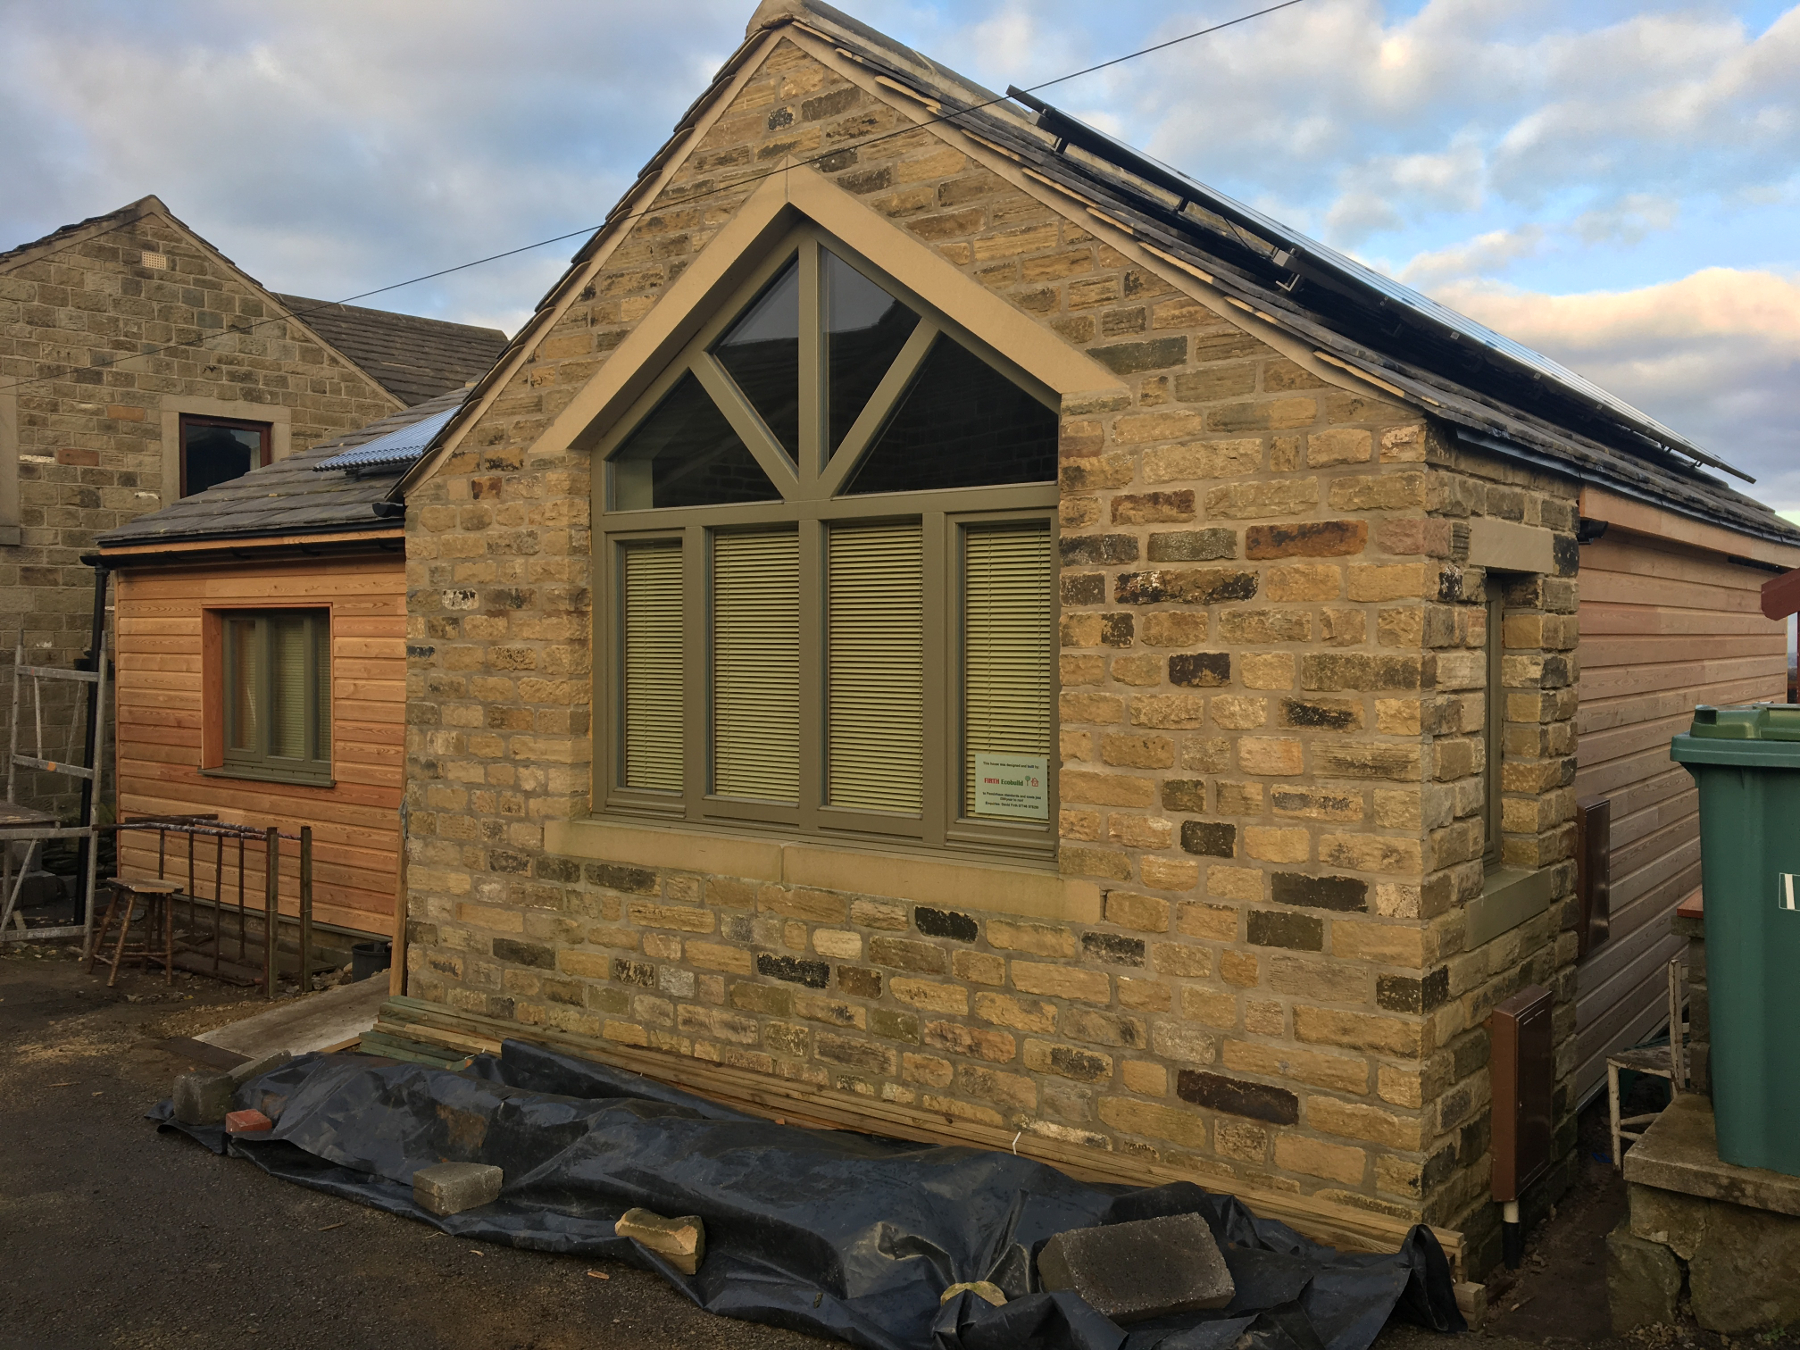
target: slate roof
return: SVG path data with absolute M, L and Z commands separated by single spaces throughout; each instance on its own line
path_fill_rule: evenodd
M 461 387 L 485 374 L 508 342 L 505 333 L 499 330 L 277 293 L 276 297 L 293 314 L 409 407 Z
M 444 394 L 179 501 L 99 536 L 96 542 L 103 550 L 179 541 L 232 540 L 394 528 L 399 521 L 375 510 L 386 498 L 396 476 L 410 461 L 385 463 L 373 472 L 320 471 L 316 466 L 334 456 L 459 405 L 469 392 L 466 385 Z
M 821 39 L 914 107 L 917 121 L 943 120 L 1070 196 L 1153 251 L 1313 348 L 1320 358 L 1363 377 L 1450 426 L 1468 444 L 1764 539 L 1800 544 L 1800 529 L 1706 469 L 1730 467 L 1571 371 L 1362 266 L 1040 102 L 996 94 L 819 0 L 765 0 L 751 20 L 745 40 L 652 159 L 510 345 L 509 352 L 524 352 L 559 311 L 566 288 L 601 244 L 630 223 L 641 192 L 688 141 L 690 132 L 771 30 L 790 25 Z M 396 487 L 396 495 L 431 468 L 435 455 L 484 404 L 489 385 L 513 364 L 502 360 L 479 382 L 467 405 Z

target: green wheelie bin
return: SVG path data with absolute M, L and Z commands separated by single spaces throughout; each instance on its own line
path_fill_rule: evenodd
M 1697 707 L 1689 732 L 1672 737 L 1671 757 L 1692 773 L 1699 790 L 1705 930 L 1711 1019 L 1711 1070 L 1719 1154 L 1724 1162 L 1800 1176 L 1800 705 L 1761 704 L 1733 708 Z

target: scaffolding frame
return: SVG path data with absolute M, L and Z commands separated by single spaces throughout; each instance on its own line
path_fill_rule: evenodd
M 6 773 L 6 801 L 0 816 L 0 943 L 82 937 L 84 952 L 90 941 L 94 922 L 99 835 L 93 824 L 102 798 L 107 682 L 107 650 L 103 628 L 94 646 L 92 671 L 25 664 L 24 633 L 19 634 L 13 668 L 12 719 Z M 79 924 L 28 928 L 17 905 L 25 883 L 46 841 L 63 839 L 85 840 L 85 872 Z M 45 681 L 93 687 L 93 732 L 87 749 L 77 752 L 74 744 L 86 718 L 70 716 L 68 758 L 52 759 L 46 753 L 43 700 Z M 84 822 L 76 826 L 60 826 L 53 815 L 17 802 L 18 771 L 22 768 L 71 777 L 88 784 Z M 31 679 L 32 753 L 21 753 L 20 740 L 25 705 L 24 680 Z M 13 847 L 17 842 L 29 845 L 16 877 L 13 873 Z M 91 756 L 92 764 L 76 762 L 80 755 Z

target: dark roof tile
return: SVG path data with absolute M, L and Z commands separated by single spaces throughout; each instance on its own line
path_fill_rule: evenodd
M 499 330 L 277 293 L 276 298 L 298 318 L 408 406 L 461 387 L 485 374 L 508 342 L 505 333 Z

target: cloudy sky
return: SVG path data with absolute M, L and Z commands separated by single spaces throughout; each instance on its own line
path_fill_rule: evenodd
M 1286 11 L 1044 91 L 1043 96 L 1567 363 L 1759 477 L 1758 494 L 1782 509 L 1800 507 L 1800 8 L 1749 0 L 1737 4 L 1544 0 L 1307 0 Z M 754 0 L 433 0 L 164 0 L 0 0 L 0 249 L 151 193 L 273 288 L 334 299 L 598 222 L 740 37 Z M 1257 0 L 963 0 L 851 0 L 851 12 L 992 87 L 1027 86 L 1260 7 Z M 568 242 L 369 301 L 390 308 L 515 328 L 573 251 Z

